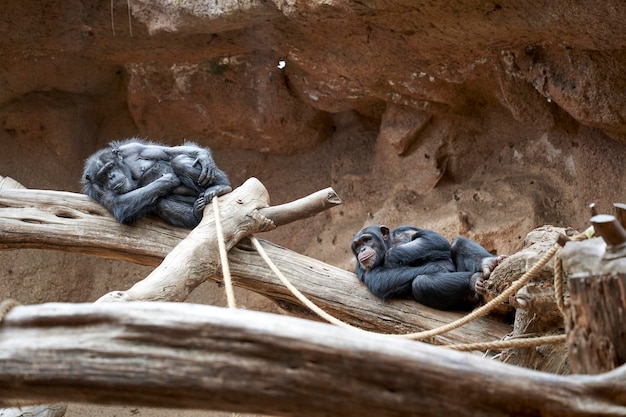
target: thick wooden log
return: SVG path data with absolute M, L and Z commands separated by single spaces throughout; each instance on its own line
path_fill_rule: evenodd
M 594 374 L 605 372 L 626 363 L 626 333 L 623 328 L 626 321 L 626 273 L 610 273 L 594 276 L 573 278 L 569 280 L 571 325 L 568 332 L 568 344 L 570 348 L 570 360 L 573 372 L 577 373 Z
M 0 409 L 0 417 L 63 417 L 67 410 L 67 404 L 54 404 L 52 405 L 39 405 L 15 407 Z
M 626 363 L 626 333 L 623 328 L 626 321 L 626 258 L 603 259 L 607 247 L 601 238 L 583 242 L 568 242 L 561 252 L 564 269 L 568 274 L 570 296 L 566 324 L 568 336 L 567 340 L 572 371 L 576 373 L 597 374 L 611 370 Z
M 156 218 L 143 218 L 129 226 L 119 224 L 104 207 L 98 204 L 85 195 L 67 192 L 44 190 L 12 189 L 15 182 L 8 178 L 1 177 L 11 188 L 0 188 L 0 250 L 7 249 L 29 248 L 59 250 L 94 255 L 107 258 L 118 259 L 145 265 L 157 266 L 176 245 L 189 234 L 189 230 L 174 227 Z M 260 192 L 263 199 L 258 209 L 258 214 L 272 221 L 275 227 L 311 216 L 342 203 L 333 189 L 327 188 L 292 202 L 277 206 L 269 206 L 269 198 L 265 189 L 259 181 L 253 178 L 242 185 L 234 195 L 245 198 L 244 192 Z M 211 204 L 206 207 L 211 213 Z
M 132 226 L 121 225 L 102 207 L 81 194 L 39 190 L 0 190 L 0 249 L 31 248 L 42 248 L 84 253 L 156 266 L 189 234 L 188 230 L 175 228 L 157 220 L 143 219 Z M 264 245 L 269 255 L 294 285 L 321 307 L 337 317 L 359 327 L 390 333 L 405 333 L 438 327 L 459 318 L 460 313 L 437 311 L 409 301 L 397 300 L 384 303 L 371 295 L 352 273 L 269 243 L 265 241 Z M 234 284 L 266 296 L 294 314 L 307 317 L 312 317 L 286 289 L 257 253 L 244 243 L 228 252 Z M 484 318 L 432 340 L 437 343 L 467 343 L 500 339 L 510 331 L 510 327 L 488 318 Z M 313 198 L 305 198 L 283 206 L 265 207 L 266 201 L 259 205 L 257 218 L 269 216 L 280 223 L 294 218 L 293 211 L 312 214 L 312 207 L 320 210 L 330 207 L 337 198 L 328 189 L 313 194 Z M 198 279 L 221 280 L 216 250 L 208 270 L 203 270 L 203 274 L 210 274 Z M 144 283 L 130 292 L 117 292 L 106 297 L 115 300 L 139 299 Z M 193 235 L 204 242 L 198 246 L 215 244 L 210 225 Z M 229 248 L 243 234 L 251 232 L 231 223 L 236 230 L 225 230 L 228 234 Z M 183 301 L 189 289 L 178 286 L 168 293 L 168 301 Z M 228 196 L 239 195 L 246 201 L 246 193 L 237 194 L 240 187 L 221 199 L 228 207 L 238 199 L 225 200 Z M 140 299 L 164 299 L 158 284 L 147 286 L 156 290 L 151 296 Z M 205 213 L 206 221 L 213 222 L 210 204 Z M 262 196 L 265 191 L 254 191 L 252 195 Z M 197 257 L 196 263 L 207 261 Z M 189 282 L 193 285 L 198 283 L 197 279 Z M 207 256 L 206 249 L 201 256 Z
M 536 276 L 499 307 L 502 314 L 514 314 L 513 330 L 509 336 L 512 338 L 553 335 L 563 333 L 563 317 L 556 303 L 554 287 L 554 258 L 536 274 Z M 509 287 L 536 264 L 555 244 L 560 234 L 566 234 L 568 229 L 551 226 L 542 226 L 528 233 L 524 240 L 524 247 L 504 260 L 493 272 L 486 282 L 486 299 L 493 299 Z M 564 343 L 527 348 L 516 348 L 506 349 L 500 356 L 500 360 L 507 363 L 547 372 L 564 374 L 570 372 L 567 348 Z
M 626 366 L 602 375 L 561 376 L 533 371 L 422 343 L 391 338 L 285 316 L 188 304 L 152 303 L 49 304 L 16 307 L 8 313 L 0 333 L 0 406 L 10 404 L 13 399 L 44 401 L 68 400 L 74 402 L 202 409 L 290 416 L 468 416 L 614 416 L 626 414 Z

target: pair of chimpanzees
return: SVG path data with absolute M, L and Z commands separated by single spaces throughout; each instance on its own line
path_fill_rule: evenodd
M 446 310 L 469 310 L 475 307 L 480 301 L 484 292 L 484 283 L 493 269 L 504 257 L 493 255 L 477 243 L 463 237 L 456 237 L 451 244 L 442 236 L 434 231 L 410 226 L 401 226 L 392 230 L 384 226 L 370 226 L 364 228 L 357 233 L 352 241 L 351 248 L 357 259 L 356 274 L 372 293 L 382 299 L 411 297 L 420 303 L 434 308 Z
M 225 173 L 217 167 L 208 148 L 204 148 L 190 142 L 184 145 L 170 147 L 134 138 L 119 142 L 113 142 L 107 147 L 95 153 L 86 160 L 82 181 L 83 192 L 106 207 L 120 223 L 128 224 L 147 214 L 155 214 L 171 224 L 182 227 L 193 228 L 198 224 L 202 216 L 202 211 L 214 196 L 220 196 L 231 191 L 230 183 Z
M 192 143 L 171 147 L 133 138 L 122 142 L 113 142 L 87 159 L 82 180 L 84 192 L 105 207 L 122 223 L 130 223 L 147 214 L 156 214 L 173 225 L 192 228 L 199 223 L 204 208 L 215 195 L 219 196 L 231 191 L 230 183 L 225 173 L 216 166 L 209 149 Z M 352 241 L 352 250 L 357 258 L 356 273 L 373 294 L 383 299 L 412 296 L 418 302 L 439 309 L 470 309 L 477 305 L 484 291 L 484 281 L 503 257 L 493 256 L 478 244 L 462 237 L 456 238 L 451 244 L 436 232 L 411 226 L 402 226 L 390 231 L 386 226 L 370 226 L 359 231 Z

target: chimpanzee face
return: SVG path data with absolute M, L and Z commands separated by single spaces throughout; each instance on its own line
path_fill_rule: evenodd
M 368 270 L 383 263 L 385 254 L 388 248 L 389 234 L 389 229 L 385 226 L 370 226 L 359 231 L 352 241 L 351 248 L 359 263 L 363 269 Z
M 134 182 L 132 181 L 131 174 L 128 168 L 126 168 L 123 162 L 115 161 L 108 161 L 98 172 L 96 178 L 96 182 L 100 183 L 106 189 L 113 191 L 118 194 L 124 194 L 136 188 Z

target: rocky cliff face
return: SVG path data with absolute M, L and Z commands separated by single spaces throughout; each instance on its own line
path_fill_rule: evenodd
M 111 140 L 136 135 L 177 145 L 187 138 L 213 148 L 216 160 L 236 185 L 253 175 L 265 183 L 276 205 L 331 185 L 345 205 L 311 219 L 281 228 L 263 237 L 337 266 L 351 267 L 350 239 L 357 230 L 369 223 L 413 224 L 438 230 L 450 238 L 461 233 L 500 253 L 516 251 L 527 232 L 545 223 L 584 229 L 588 218 L 587 205 L 593 201 L 606 212 L 612 202 L 624 200 L 626 140 L 626 29 L 626 6 L 620 1 L 412 1 L 156 0 L 12 0 L 4 3 L 0 21 L 0 175 L 13 177 L 28 187 L 78 191 L 83 159 Z M 145 269 L 83 257 L 22 251 L 1 255 L 0 275 L 10 294 L 24 302 L 51 300 L 86 301 L 145 275 Z M 14 282 L 31 283 L 23 293 Z

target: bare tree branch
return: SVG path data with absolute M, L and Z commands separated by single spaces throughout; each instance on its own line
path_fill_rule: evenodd
M 102 298 L 115 301 L 139 299 L 182 301 L 204 279 L 221 280 L 211 205 L 207 206 L 202 224 L 194 231 L 175 228 L 158 220 L 143 219 L 132 226 L 121 225 L 102 207 L 83 195 L 65 192 L 36 190 L 0 190 L 0 249 L 27 248 L 42 248 L 84 253 L 156 266 L 188 235 L 199 252 L 188 246 L 189 261 L 182 261 L 180 251 L 170 256 L 172 270 L 165 268 L 171 278 L 167 285 L 153 277 L 124 292 L 114 292 Z M 265 246 L 269 255 L 296 287 L 322 308 L 337 317 L 354 325 L 379 332 L 404 333 L 434 328 L 457 319 L 461 313 L 436 311 L 411 301 L 398 300 L 383 302 L 371 295 L 352 273 L 266 242 Z M 337 201 L 330 189 L 322 190 L 295 202 L 275 207 L 268 207 L 266 189 L 256 180 L 250 180 L 231 193 L 221 198 L 222 212 L 227 214 L 225 231 L 229 249 L 243 236 L 272 226 L 262 222 L 266 214 L 280 223 L 295 218 L 301 207 L 306 207 L 302 213 L 309 216 L 314 206 L 321 210 L 330 207 L 329 202 Z M 229 258 L 234 284 L 268 297 L 293 314 L 311 318 L 311 314 L 287 290 L 264 263 L 259 255 L 243 242 L 229 251 Z M 434 343 L 465 343 L 499 339 L 510 331 L 510 327 L 494 320 L 483 318 L 464 327 L 433 339 Z M 193 279 L 183 276 L 176 278 L 171 273 L 182 264 L 191 264 L 196 272 Z M 240 210 L 246 204 L 251 211 Z M 161 289 L 170 288 L 165 295 Z
M 211 409 L 290 416 L 467 416 L 614 416 L 626 414 L 626 367 L 597 376 L 561 376 L 533 371 L 422 343 L 397 339 L 274 314 L 177 303 L 51 304 L 15 307 L 6 317 L 0 338 L 0 406 L 11 403 L 12 399 L 83 402 L 145 406 Z

